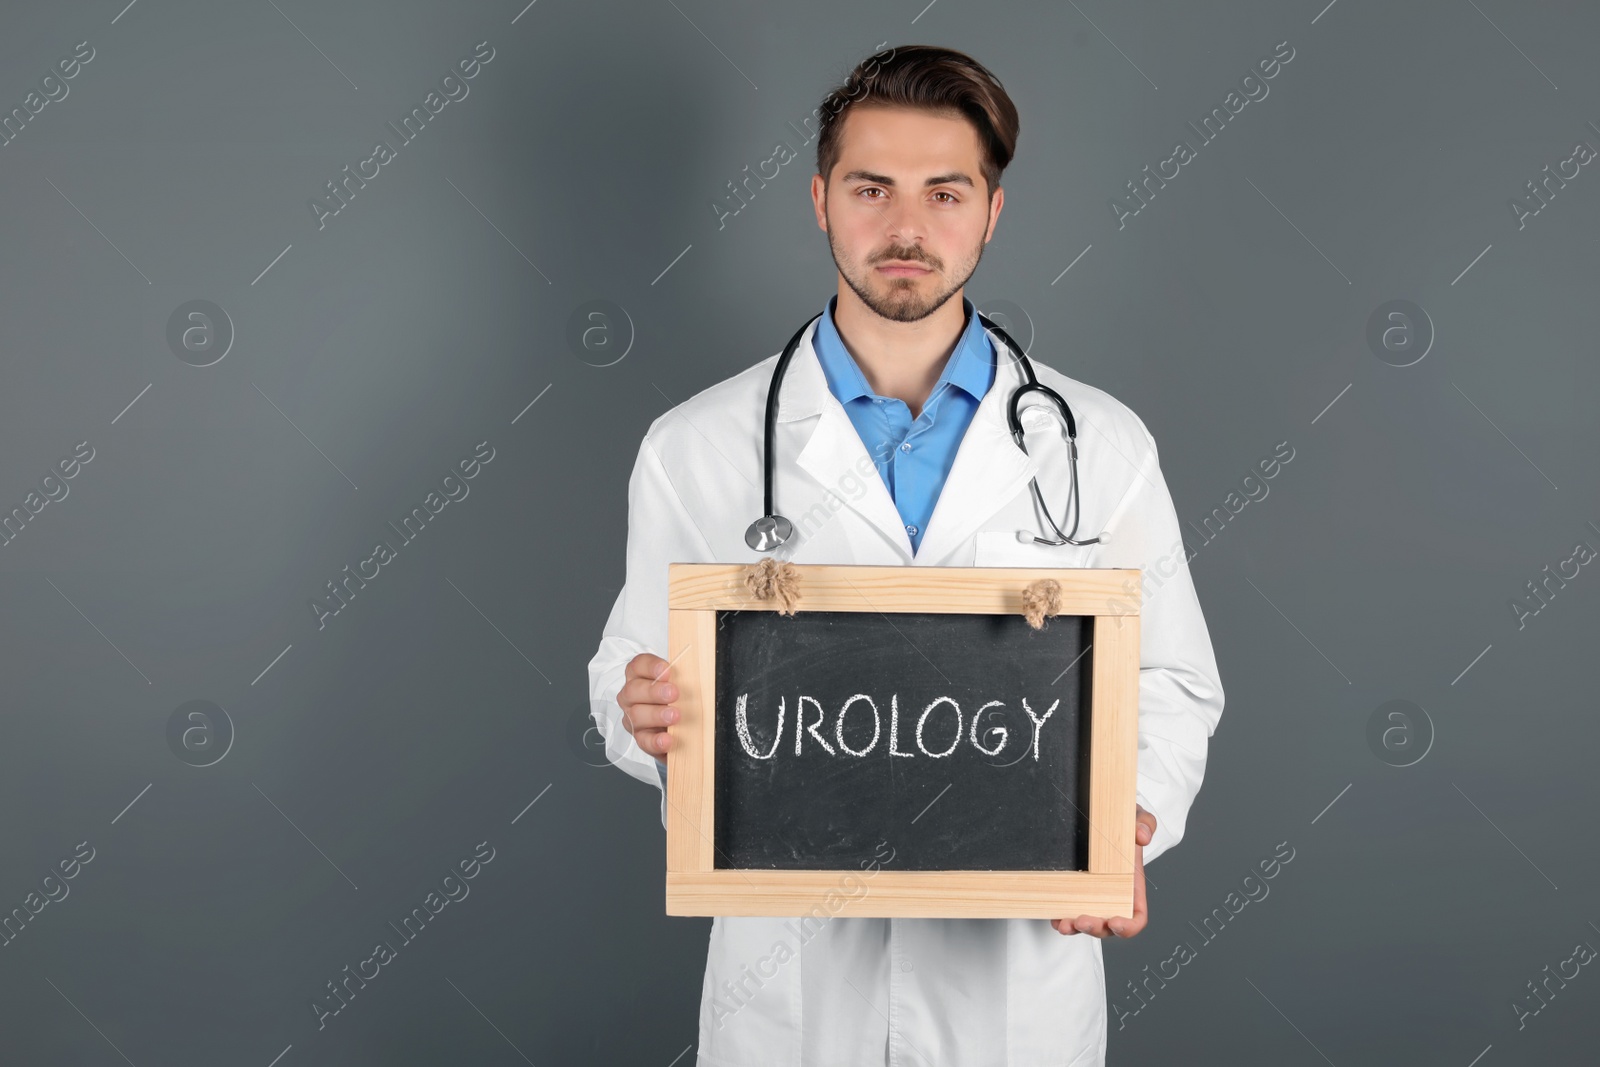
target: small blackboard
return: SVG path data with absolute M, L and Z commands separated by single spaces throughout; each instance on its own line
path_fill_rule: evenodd
M 666 910 L 672 915 L 829 915 L 975 918 L 1132 915 L 1139 653 L 1139 570 L 1113 569 L 821 565 L 766 561 L 758 565 L 673 563 L 668 568 L 669 661 L 680 713 L 668 754 Z
M 1092 616 L 1056 616 L 1034 631 L 1020 615 L 897 613 L 889 626 L 878 613 L 722 611 L 717 614 L 715 867 L 803 870 L 856 869 L 888 841 L 898 870 L 1087 870 L 1088 732 L 1092 669 Z

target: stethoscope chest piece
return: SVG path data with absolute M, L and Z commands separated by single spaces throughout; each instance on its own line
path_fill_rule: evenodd
M 782 515 L 766 515 L 752 522 L 746 531 L 745 538 L 747 545 L 753 550 L 760 552 L 769 551 L 787 542 L 793 534 L 792 523 Z

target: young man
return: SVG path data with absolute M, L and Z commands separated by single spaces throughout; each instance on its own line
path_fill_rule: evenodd
M 1023 379 L 1017 360 L 983 328 L 963 291 L 995 229 L 1004 198 L 998 181 L 1018 138 L 1018 113 L 997 80 L 969 56 L 945 49 L 914 45 L 865 60 L 824 102 L 811 195 L 838 269 L 837 293 L 795 350 L 779 395 L 774 496 L 795 532 L 773 555 L 805 563 L 1143 568 L 1134 915 L 1034 920 L 832 918 L 801 937 L 781 918 L 717 917 L 713 922 L 701 1003 L 697 1063 L 719 1067 L 879 1067 L 886 1064 L 1034 1067 L 1102 1065 L 1107 1029 L 1101 938 L 1135 936 L 1146 922 L 1143 865 L 1180 840 L 1224 701 L 1218 672 L 1153 440 L 1137 415 L 1108 395 L 1034 360 L 1038 379 L 1064 396 L 1076 417 L 1080 442 L 1077 531 L 1072 535 L 1071 468 L 1058 413 L 1047 407 L 1024 418 L 1028 453 L 1017 448 L 1006 427 L 1005 403 Z M 745 528 L 762 513 L 764 410 L 776 354 L 680 404 L 650 425 L 630 480 L 626 579 L 589 668 L 592 710 L 616 765 L 663 790 L 678 696 L 667 660 L 666 586 L 669 562 L 755 562 Z M 1034 476 L 1053 518 L 1077 540 L 1108 531 L 1102 543 L 1054 546 L 1018 539 L 1019 530 L 1051 536 L 1028 487 Z

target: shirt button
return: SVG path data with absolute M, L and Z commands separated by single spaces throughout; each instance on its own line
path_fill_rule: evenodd
M 901 444 L 900 449 L 903 452 L 909 453 L 912 447 L 909 442 Z
M 914 537 L 918 534 L 918 528 L 914 525 L 907 525 L 905 528 L 908 535 Z

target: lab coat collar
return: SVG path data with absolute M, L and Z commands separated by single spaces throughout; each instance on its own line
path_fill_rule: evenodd
M 847 478 L 875 468 L 863 442 L 840 402 L 830 392 L 813 344 L 817 326 L 813 324 L 794 351 L 780 391 L 777 421 L 787 423 L 814 416 L 821 416 L 795 461 L 823 486 L 828 487 L 893 545 L 908 564 L 940 565 L 1036 474 L 1039 462 L 1015 446 L 1007 426 L 1006 403 L 1024 379 L 1020 366 L 1010 358 L 998 358 L 994 382 L 981 401 L 964 436 L 923 535 L 919 549 L 914 552 L 901 517 L 881 477 L 870 477 L 868 489 L 853 500 L 838 489 Z M 1008 353 L 1004 343 L 990 335 L 995 352 Z

